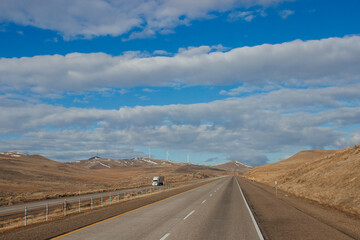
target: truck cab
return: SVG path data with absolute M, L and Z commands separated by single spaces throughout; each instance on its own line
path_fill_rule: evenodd
M 164 176 L 155 176 L 154 178 L 153 176 L 152 186 L 157 186 L 164 185 Z

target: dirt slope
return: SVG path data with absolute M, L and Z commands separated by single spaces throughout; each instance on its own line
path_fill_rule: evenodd
M 22 202 L 50 198 L 55 198 L 61 196 L 72 195 L 113 190 L 127 188 L 150 185 L 152 181 L 153 176 L 160 175 L 164 175 L 166 182 L 174 182 L 218 176 L 226 174 L 224 171 L 207 167 L 199 167 L 196 165 L 187 165 L 187 171 L 184 171 L 183 164 L 160 164 L 160 161 L 153 159 L 143 162 L 142 166 L 139 161 L 136 164 L 123 166 L 119 165 L 110 168 L 106 167 L 99 169 L 54 161 L 39 155 L 28 155 L 20 153 L 10 152 L 12 153 L 0 153 L 0 205 L 7 205 Z
M 234 160 L 234 161 L 227 162 L 222 164 L 215 165 L 212 167 L 228 171 L 234 171 L 238 172 L 243 173 L 251 169 L 253 167 L 244 164 L 240 162 Z
M 356 215 L 360 215 L 360 146 L 355 146 L 346 149 L 334 151 L 318 150 L 301 152 L 288 159 L 281 162 L 266 165 L 254 168 L 245 174 L 247 178 L 273 186 L 276 179 L 279 189 L 292 193 L 297 196 L 312 200 L 325 205 L 331 206 L 346 212 Z

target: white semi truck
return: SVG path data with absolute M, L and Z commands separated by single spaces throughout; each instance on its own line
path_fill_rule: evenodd
M 164 176 L 156 176 L 152 178 L 154 179 L 153 180 L 152 184 L 153 186 L 157 186 L 164 185 Z

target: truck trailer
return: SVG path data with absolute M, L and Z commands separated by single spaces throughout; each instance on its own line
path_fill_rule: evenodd
M 152 184 L 153 186 L 157 186 L 164 185 L 164 176 L 156 176 L 152 178 L 154 179 L 153 180 Z

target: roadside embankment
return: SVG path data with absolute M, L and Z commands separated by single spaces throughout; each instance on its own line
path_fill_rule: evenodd
M 275 189 L 266 185 L 238 177 L 239 182 L 249 205 L 257 221 L 265 239 L 276 240 L 311 240 L 341 240 L 360 239 L 360 219 L 346 214 L 335 209 L 318 204 L 316 202 L 297 197 L 280 190 L 276 193 Z
M 314 150 L 301 152 L 283 161 L 253 168 L 245 174 L 245 177 L 251 180 L 262 183 L 275 188 L 275 180 L 277 183 L 277 188 L 303 198 L 317 202 L 320 204 L 332 207 L 355 216 L 360 216 L 360 145 L 340 150 Z

